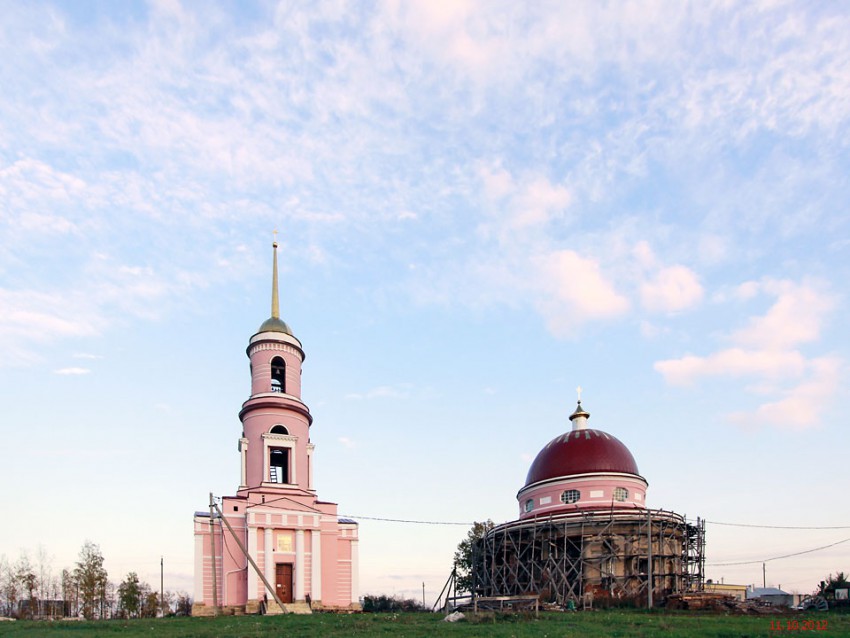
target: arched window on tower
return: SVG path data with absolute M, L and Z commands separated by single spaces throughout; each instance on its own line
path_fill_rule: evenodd
M 273 358 L 271 362 L 271 388 L 273 392 L 286 393 L 286 388 L 285 379 L 286 365 L 283 358 L 278 356 Z
M 272 448 L 269 452 L 269 482 L 274 483 L 289 483 L 289 448 Z
M 282 425 L 276 425 L 271 428 L 270 433 L 273 434 L 277 434 L 288 435 L 289 433 L 286 427 Z

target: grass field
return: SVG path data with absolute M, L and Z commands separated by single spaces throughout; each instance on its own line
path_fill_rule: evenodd
M 442 615 L 422 613 L 290 616 L 195 618 L 181 618 L 149 620 L 78 622 L 0 622 L 0 636 L 35 638 L 41 636 L 57 637 L 103 637 L 244 638 L 266 636 L 306 637 L 388 636 L 412 638 L 428 636 L 545 637 L 579 637 L 586 638 L 655 636 L 665 634 L 678 637 L 726 637 L 815 635 L 827 637 L 850 636 L 850 614 L 819 613 L 789 615 L 741 616 L 677 612 L 613 610 L 575 613 L 541 613 L 539 618 L 521 615 L 485 615 L 479 618 L 455 623 L 443 622 Z

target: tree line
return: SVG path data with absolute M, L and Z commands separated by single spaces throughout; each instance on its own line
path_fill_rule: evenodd
M 78 617 L 90 619 L 153 617 L 175 615 L 189 615 L 191 611 L 191 600 L 185 592 L 157 592 L 131 571 L 117 586 L 109 580 L 104 564 L 104 558 L 98 545 L 86 540 L 72 569 L 63 569 L 57 574 L 53 572 L 51 559 L 43 548 L 39 548 L 34 561 L 25 550 L 14 563 L 0 554 L 0 616 L 27 619 Z

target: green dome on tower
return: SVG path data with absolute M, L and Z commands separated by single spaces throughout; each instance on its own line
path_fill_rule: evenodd
M 289 335 L 294 336 L 290 328 L 286 322 L 277 317 L 271 317 L 262 323 L 257 332 L 281 332 Z

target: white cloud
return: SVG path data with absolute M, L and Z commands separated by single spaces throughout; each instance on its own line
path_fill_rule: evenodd
M 762 404 L 753 412 L 735 412 L 727 415 L 730 420 L 744 426 L 772 426 L 785 429 L 801 430 L 819 426 L 819 419 L 824 408 L 838 388 L 842 367 L 842 361 L 835 357 L 819 357 L 808 362 L 809 376 L 805 381 L 791 388 L 775 401 Z
M 835 301 L 833 296 L 823 291 L 820 286 L 809 283 L 800 284 L 785 280 L 781 281 L 765 280 L 761 285 L 762 291 L 778 297 L 765 315 L 751 318 L 746 327 L 732 334 L 730 339 L 741 345 L 771 349 L 781 349 L 819 340 L 823 323 L 827 315 L 834 309 Z
M 516 187 L 512 175 L 500 165 L 498 164 L 491 166 L 481 165 L 478 170 L 478 175 L 482 183 L 486 197 L 491 200 L 498 200 L 513 193 Z
M 749 281 L 743 283 L 736 287 L 735 294 L 739 299 L 746 300 L 754 298 L 759 293 L 759 284 L 755 281 Z
M 356 447 L 356 443 L 351 439 L 347 437 L 340 437 L 336 440 L 343 446 L 347 448 L 352 449 Z
M 0 339 L 6 337 L 48 342 L 56 338 L 67 337 L 90 336 L 97 332 L 97 319 L 82 308 L 83 300 L 58 291 L 52 294 L 32 291 L 16 291 L 0 288 L 0 306 L 5 310 L 0 316 Z
M 654 367 L 670 385 L 690 385 L 705 377 L 746 378 L 754 381 L 745 388 L 748 393 L 773 398 L 762 403 L 753 412 L 737 411 L 728 415 L 733 422 L 751 425 L 767 424 L 774 426 L 800 429 L 816 426 L 822 409 L 837 389 L 842 363 L 836 356 L 807 357 L 796 347 L 819 340 L 827 315 L 834 309 L 835 299 L 819 284 L 767 279 L 760 282 L 746 282 L 734 288 L 732 297 L 724 302 L 753 302 L 760 292 L 772 295 L 776 299 L 764 314 L 750 317 L 745 328 L 732 332 L 728 339 L 738 345 L 704 356 L 691 355 L 656 362 Z
M 65 368 L 54 370 L 54 374 L 61 375 L 72 376 L 76 376 L 89 374 L 91 370 L 87 368 L 77 367 L 69 367 Z
M 552 184 L 548 179 L 537 177 L 524 184 L 522 192 L 518 195 L 515 205 L 516 212 L 511 224 L 515 227 L 522 227 L 534 225 L 545 224 L 568 207 L 572 199 L 569 191 L 563 186 Z
M 790 376 L 799 377 L 806 370 L 806 359 L 797 351 L 763 351 L 734 348 L 720 351 L 704 357 L 689 355 L 676 359 L 659 361 L 654 364 L 655 370 L 662 374 L 667 382 L 672 385 L 690 385 L 702 377 L 715 376 L 726 377 L 759 376 L 782 378 Z
M 650 312 L 673 313 L 689 309 L 697 305 L 703 299 L 703 288 L 696 274 L 690 269 L 682 265 L 663 266 L 647 241 L 641 241 L 634 245 L 631 251 L 632 256 L 637 263 L 640 281 L 638 285 L 638 293 L 642 306 Z
M 628 299 L 617 292 L 613 284 L 602 272 L 599 263 L 592 259 L 583 257 L 571 250 L 562 250 L 552 252 L 537 260 L 537 269 L 544 294 L 539 303 L 550 330 L 557 335 L 569 335 L 581 324 L 593 319 L 607 319 L 619 316 L 626 312 L 629 307 Z
M 564 184 L 554 183 L 543 175 L 531 173 L 516 177 L 497 163 L 493 165 L 480 165 L 477 171 L 477 176 L 483 189 L 483 193 L 488 202 L 489 219 L 484 226 L 487 235 L 495 235 L 503 244 L 518 240 L 517 234 L 544 227 L 553 221 L 562 217 L 573 201 L 572 194 Z
M 694 272 L 684 266 L 679 265 L 661 269 L 649 280 L 642 283 L 639 290 L 642 304 L 647 309 L 654 312 L 676 312 L 688 309 L 700 302 L 703 296 L 703 288 Z

